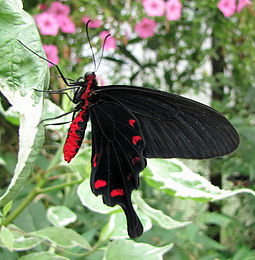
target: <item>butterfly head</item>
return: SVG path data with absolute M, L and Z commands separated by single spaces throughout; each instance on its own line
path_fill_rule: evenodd
M 93 72 L 86 72 L 84 78 L 85 76 L 85 80 L 92 79 L 90 78 L 95 78 L 95 73 Z

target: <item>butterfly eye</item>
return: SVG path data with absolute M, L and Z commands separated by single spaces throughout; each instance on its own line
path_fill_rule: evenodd
M 86 72 L 85 75 L 85 79 L 86 79 L 91 75 L 94 73 L 92 72 Z

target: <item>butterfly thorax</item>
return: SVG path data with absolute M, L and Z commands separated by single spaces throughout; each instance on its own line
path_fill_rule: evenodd
M 94 72 L 87 72 L 84 77 L 77 81 L 77 85 L 81 86 L 77 91 L 74 96 L 74 103 L 80 103 L 81 105 L 81 107 L 88 102 L 89 97 L 90 97 L 92 92 L 97 88 L 97 83 L 96 76 Z

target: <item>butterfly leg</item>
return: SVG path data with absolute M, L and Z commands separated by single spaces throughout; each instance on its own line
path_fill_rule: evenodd
M 70 111 L 55 117 L 49 118 L 44 119 L 39 122 L 38 126 L 42 123 L 49 120 L 54 120 L 62 117 L 71 113 L 75 113 L 77 110 L 77 108 L 75 108 Z
M 70 97 L 68 93 L 64 91 L 66 90 L 73 89 L 77 87 L 73 87 L 71 88 L 59 90 L 42 90 L 34 89 L 35 91 L 40 92 L 51 94 L 65 94 L 68 98 L 70 101 L 74 103 L 74 99 Z M 77 88 L 79 88 L 78 85 Z

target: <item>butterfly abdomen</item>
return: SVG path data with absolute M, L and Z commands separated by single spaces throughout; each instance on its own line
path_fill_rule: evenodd
M 81 106 L 80 111 L 76 117 L 74 119 L 71 124 L 69 129 L 64 147 L 64 159 L 69 163 L 73 157 L 77 154 L 81 145 L 85 132 L 88 120 L 89 119 L 88 110 L 89 101 L 88 100 L 90 96 L 92 90 L 97 84 L 94 72 L 86 77 L 86 82 L 85 80 L 84 85 L 78 93 L 74 100 L 75 103 L 78 103 L 78 106 Z
M 71 160 L 77 153 L 81 145 L 85 132 L 88 120 L 88 114 L 86 109 L 82 109 L 78 114 L 72 122 L 69 129 L 64 147 L 64 159 L 69 163 Z

